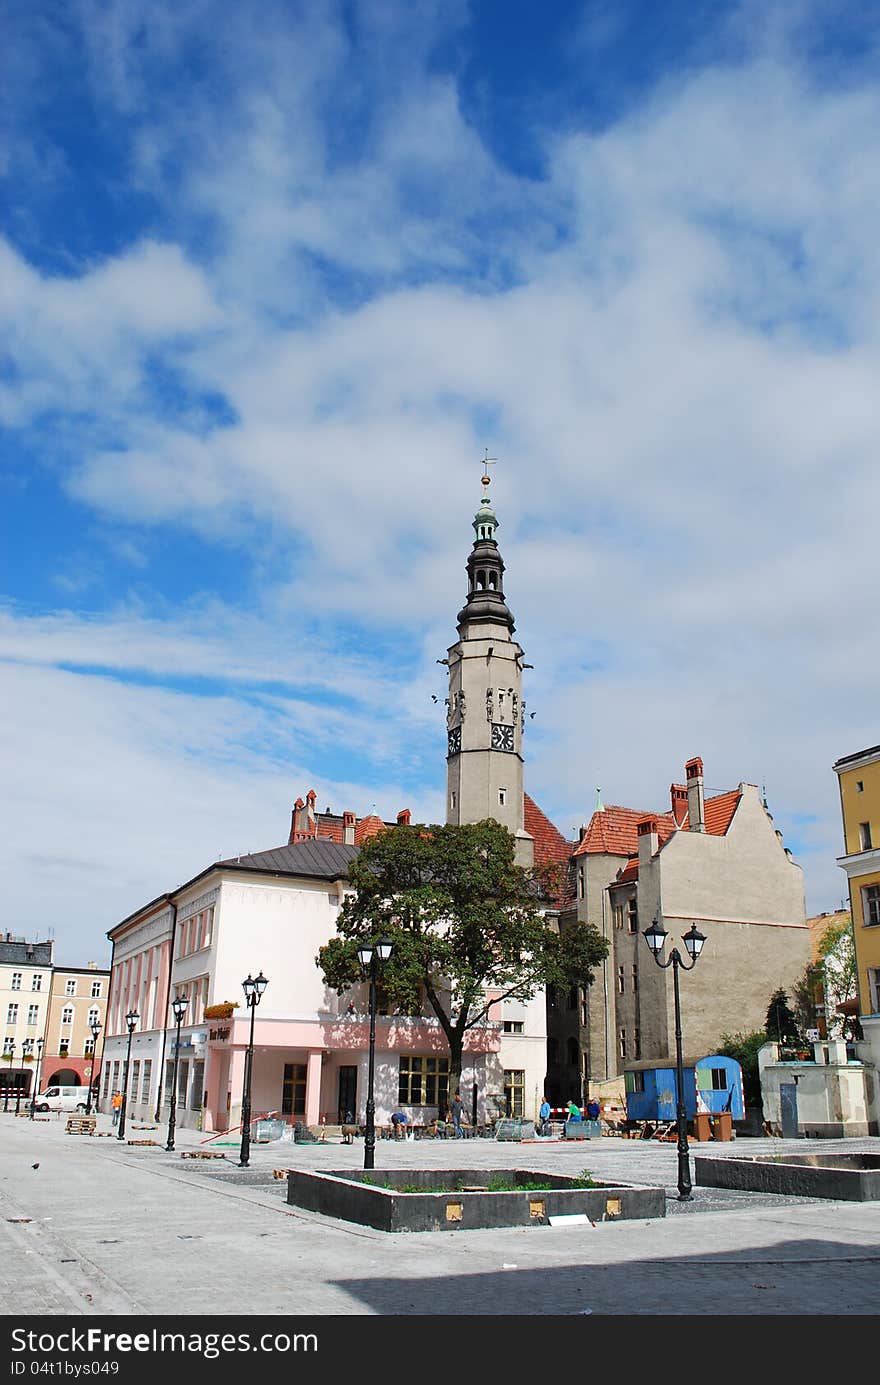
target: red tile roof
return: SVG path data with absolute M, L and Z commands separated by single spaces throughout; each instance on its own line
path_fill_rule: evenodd
M 359 821 L 355 831 L 355 844 L 359 846 L 368 840 L 376 836 L 388 826 L 397 824 L 387 824 L 375 814 L 371 814 Z
M 638 859 L 637 857 L 630 860 L 618 873 L 615 879 L 615 884 L 623 884 L 630 883 L 638 879 Z
M 741 797 L 740 791 L 735 789 L 705 800 L 705 822 L 707 834 L 715 835 L 725 835 L 729 827 Z
M 638 853 L 638 824 L 647 817 L 655 816 L 658 824 L 659 845 L 664 845 L 675 831 L 675 822 L 671 813 L 655 814 L 608 804 L 604 809 L 594 812 L 582 840 L 575 850 L 573 855 L 592 854 L 605 854 L 631 856 Z M 705 825 L 707 834 L 722 836 L 726 834 L 741 796 L 737 788 L 705 800 Z M 682 825 L 687 831 L 688 818 L 685 814 Z
M 525 830 L 535 841 L 535 864 L 544 864 L 551 861 L 566 865 L 572 854 L 573 844 L 567 841 L 528 794 L 524 793 L 523 797 Z

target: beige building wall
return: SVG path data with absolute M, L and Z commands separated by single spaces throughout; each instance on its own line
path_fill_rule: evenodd
M 86 967 L 55 968 L 52 978 L 46 1027 L 42 1085 L 52 1078 L 52 1069 L 70 1069 L 78 1074 L 84 1086 L 92 1080 L 94 1064 L 100 1059 L 106 1029 L 109 982 L 109 971 L 100 969 L 94 963 Z M 101 1025 L 97 1046 L 97 1060 L 93 1053 L 94 1046 L 90 1026 L 91 1017 L 97 1018 Z
M 684 961 L 689 961 L 681 937 L 695 922 L 707 941 L 693 972 L 679 972 L 684 1045 L 691 1055 L 712 1052 L 724 1034 L 762 1030 L 772 993 L 781 986 L 789 995 L 810 961 L 810 937 L 806 919 L 802 870 L 791 859 L 760 800 L 756 786 L 741 783 L 739 802 L 725 837 L 683 830 L 674 833 L 660 850 L 639 864 L 639 932 L 658 917 L 669 932 L 665 956 L 676 946 Z M 642 1057 L 664 1057 L 674 1051 L 674 1012 L 672 970 L 664 975 L 665 1004 L 642 1025 Z M 651 972 L 641 967 L 646 982 Z M 649 956 L 649 965 L 662 974 Z

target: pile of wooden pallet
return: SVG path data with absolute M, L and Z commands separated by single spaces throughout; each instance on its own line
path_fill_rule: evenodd
M 69 1116 L 66 1125 L 66 1133 L 93 1135 L 94 1133 L 97 1119 L 95 1115 L 78 1115 L 74 1116 Z

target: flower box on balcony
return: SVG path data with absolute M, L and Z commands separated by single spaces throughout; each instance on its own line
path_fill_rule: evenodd
M 212 1005 L 206 1007 L 204 1011 L 204 1019 L 228 1019 L 233 1017 L 234 1011 L 238 1006 L 238 1002 L 223 1002 Z

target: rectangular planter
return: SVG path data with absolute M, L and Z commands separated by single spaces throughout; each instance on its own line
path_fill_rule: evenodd
M 575 1178 L 525 1170 L 415 1170 L 387 1170 L 369 1174 L 345 1169 L 320 1173 L 291 1170 L 288 1175 L 288 1204 L 389 1232 L 459 1230 L 509 1226 L 547 1225 L 552 1216 L 584 1213 L 592 1222 L 665 1216 L 665 1189 L 617 1184 L 599 1184 L 591 1188 L 577 1188 Z M 517 1183 L 542 1182 L 543 1188 L 493 1192 L 485 1186 L 500 1174 Z M 391 1186 L 382 1187 L 365 1182 L 368 1177 Z
M 783 1156 L 714 1158 L 697 1155 L 694 1160 L 696 1185 L 840 1200 L 871 1201 L 880 1199 L 880 1155 L 868 1154 L 793 1154 Z

